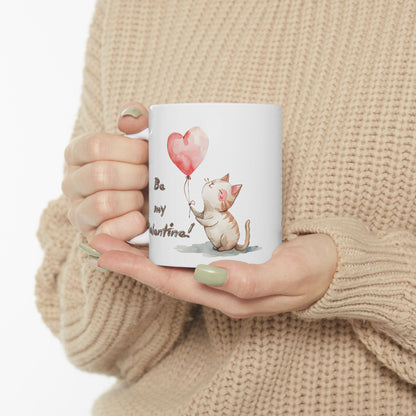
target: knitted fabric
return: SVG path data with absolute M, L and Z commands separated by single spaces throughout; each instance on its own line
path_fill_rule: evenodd
M 134 99 L 147 105 L 174 102 L 244 102 L 277 103 L 283 106 L 283 228 L 285 240 L 307 233 L 326 233 L 334 239 L 339 253 L 338 269 L 326 294 L 305 311 L 240 320 L 229 318 L 219 311 L 172 299 L 125 276 L 97 271 L 86 265 L 86 255 L 77 248 L 83 237 L 68 223 L 66 198 L 50 202 L 42 217 L 38 235 L 46 255 L 37 275 L 37 304 L 44 320 L 63 345 L 69 360 L 80 369 L 117 376 L 119 382 L 94 403 L 94 415 L 321 415 L 416 415 L 416 98 L 416 3 L 412 1 L 180 0 L 99 0 L 90 30 L 81 104 L 73 136 L 103 131 L 116 133 L 119 107 Z

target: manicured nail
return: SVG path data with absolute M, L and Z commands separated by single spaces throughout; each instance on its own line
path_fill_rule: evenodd
M 96 257 L 96 258 L 100 257 L 101 253 L 100 253 L 96 250 L 91 247 L 87 244 L 83 243 L 80 243 L 79 245 L 79 249 L 80 248 L 91 256 Z
M 140 117 L 142 114 L 142 112 L 138 109 L 133 107 L 129 107 L 125 109 L 121 112 L 121 117 L 128 116 L 126 115 L 132 116 L 136 118 Z
M 89 257 L 88 255 L 88 265 L 99 271 L 104 272 L 109 272 L 109 270 L 102 268 L 98 266 L 98 258 L 90 255 Z
M 222 286 L 227 281 L 228 273 L 226 269 L 208 265 L 198 265 L 195 270 L 194 275 L 195 280 L 201 283 L 211 286 Z

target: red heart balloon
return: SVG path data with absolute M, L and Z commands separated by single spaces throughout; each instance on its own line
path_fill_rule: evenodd
M 169 135 L 167 143 L 168 154 L 175 165 L 187 176 L 191 175 L 204 159 L 208 146 L 209 140 L 207 134 L 199 127 L 194 127 L 188 130 L 183 137 L 180 133 L 173 133 Z

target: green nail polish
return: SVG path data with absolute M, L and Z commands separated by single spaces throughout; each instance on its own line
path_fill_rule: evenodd
M 80 243 L 79 245 L 79 249 L 80 248 L 91 256 L 92 256 L 96 258 L 100 257 L 101 253 L 100 253 L 96 250 L 91 247 L 87 244 L 84 243 Z
M 97 266 L 91 265 L 93 264 L 89 264 L 89 266 L 99 271 L 104 272 L 109 272 L 109 270 L 101 268 Z
M 222 268 L 217 267 L 208 265 L 198 265 L 195 270 L 194 275 L 195 280 L 201 283 L 211 286 L 222 286 L 226 282 L 228 274 L 227 270 Z
M 142 114 L 142 112 L 138 109 L 133 107 L 129 107 L 122 111 L 121 116 L 123 117 L 128 115 L 132 116 L 136 118 L 140 117 Z
M 97 262 L 98 258 L 90 255 L 89 257 L 88 255 L 88 265 L 99 271 L 104 272 L 109 272 L 109 270 L 102 268 L 98 266 L 97 267 Z

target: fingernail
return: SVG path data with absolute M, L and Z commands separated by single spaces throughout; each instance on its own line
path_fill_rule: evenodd
M 142 114 L 142 112 L 138 109 L 133 107 L 129 107 L 125 109 L 121 112 L 121 117 L 123 117 L 128 115 L 132 116 L 136 118 L 140 117 Z
M 226 269 L 208 265 L 198 265 L 195 270 L 194 275 L 195 280 L 201 283 L 211 286 L 222 286 L 227 281 L 228 273 Z
M 80 248 L 91 256 L 96 257 L 96 258 L 100 257 L 101 253 L 100 253 L 96 250 L 91 247 L 87 244 L 85 243 L 80 243 L 79 245 L 79 249 Z
M 104 272 L 109 272 L 109 270 L 102 268 L 98 266 L 98 258 L 90 255 L 89 257 L 88 255 L 88 259 L 87 261 L 89 266 L 90 266 L 99 271 Z

